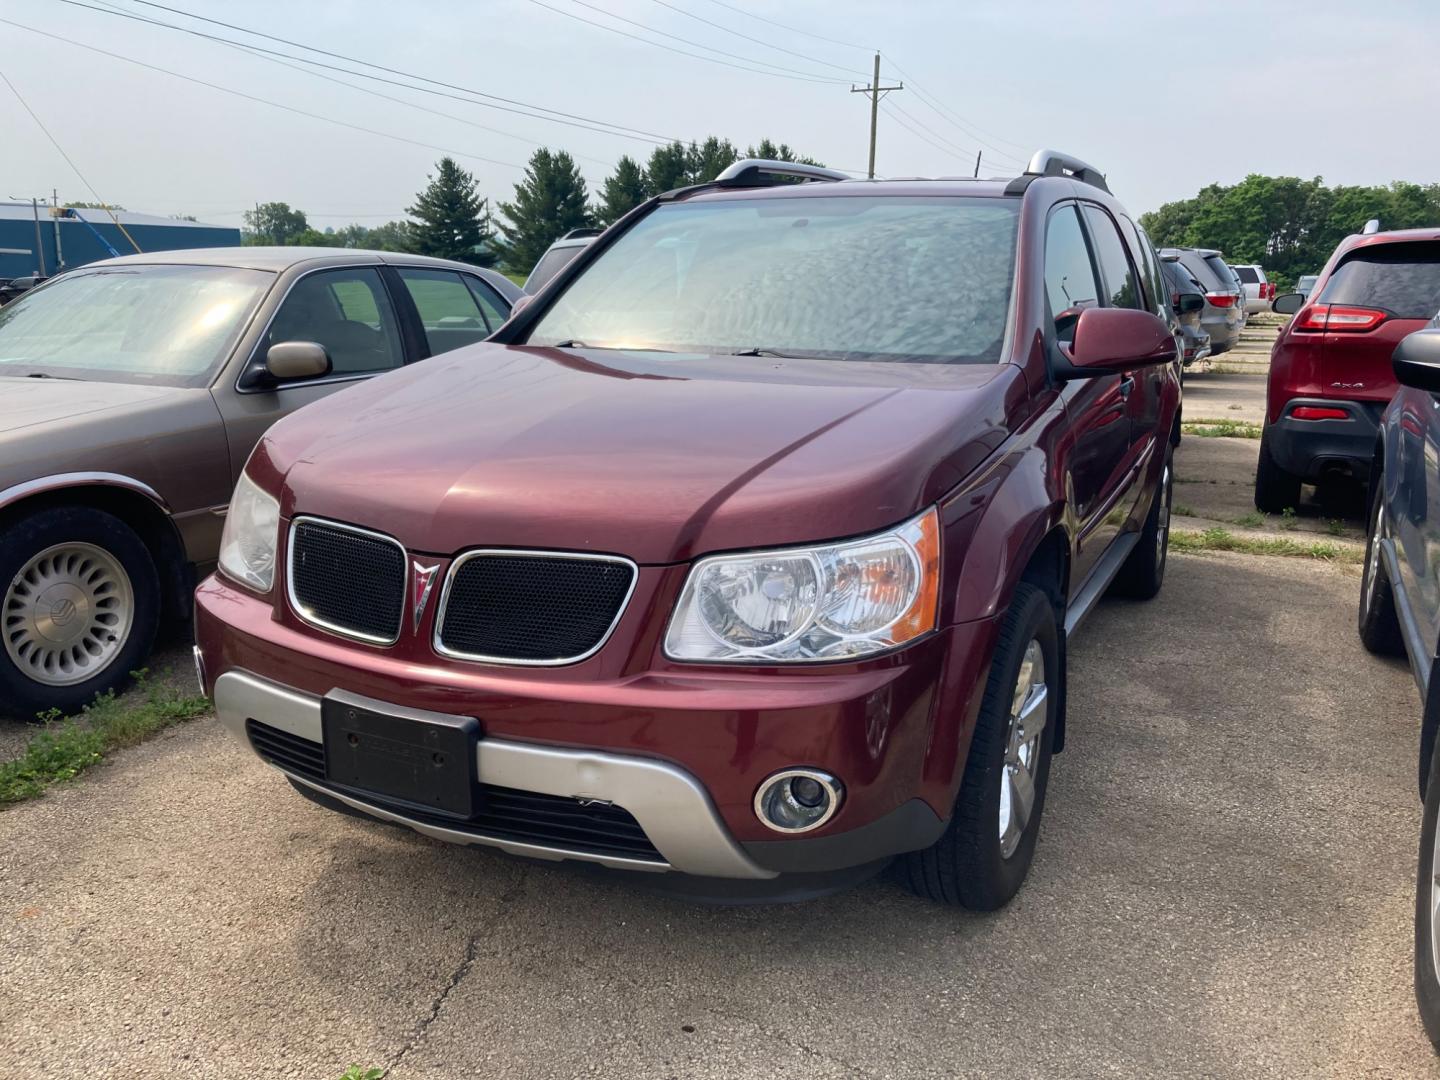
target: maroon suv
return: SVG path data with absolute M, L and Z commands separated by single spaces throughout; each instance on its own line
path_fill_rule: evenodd
M 1064 740 L 1065 640 L 1109 585 L 1148 598 L 1162 585 L 1179 399 L 1178 360 L 1155 251 L 1088 165 L 1043 151 L 1016 180 L 865 182 L 808 166 L 742 161 L 714 182 L 658 196 L 609 229 L 489 341 L 349 390 L 275 425 L 250 459 L 228 515 L 219 571 L 198 589 L 198 666 L 222 722 L 311 799 L 445 839 L 641 871 L 671 871 L 782 890 L 847 879 L 902 852 L 917 891 L 982 910 L 1002 905 L 1022 883 L 1034 850 L 1052 755 Z
M 1281 295 L 1272 305 L 1276 312 L 1294 315 L 1273 345 L 1267 388 L 1267 411 L 1259 450 L 1254 499 L 1257 509 L 1276 514 L 1298 503 L 1301 483 L 1322 483 L 1336 477 L 1367 482 L 1377 444 L 1380 415 L 1399 387 L 1390 365 L 1394 348 L 1408 335 L 1426 326 L 1440 307 L 1440 229 L 1423 229 L 1381 232 L 1373 221 L 1364 231 L 1340 242 L 1307 297 L 1297 293 Z

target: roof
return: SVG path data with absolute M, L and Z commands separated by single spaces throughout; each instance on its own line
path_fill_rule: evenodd
M 1440 226 L 1435 227 L 1395 230 L 1365 234 L 1354 234 L 1348 237 L 1342 242 L 1347 250 L 1360 247 L 1395 242 L 1440 241 Z
M 169 227 L 177 228 L 232 229 L 236 226 L 216 225 L 182 219 L 117 210 L 114 215 L 122 225 Z M 0 201 L 0 220 L 34 220 L 35 208 L 30 202 Z M 113 224 L 110 212 L 99 208 L 80 208 L 80 213 L 92 224 Z M 70 219 L 51 219 L 49 207 L 43 203 L 38 207 L 42 224 L 54 220 L 66 221 Z

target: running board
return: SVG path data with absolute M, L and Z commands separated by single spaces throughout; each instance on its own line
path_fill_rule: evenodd
M 1141 535 L 1138 531 L 1120 535 L 1097 565 L 1081 591 L 1067 609 L 1064 627 L 1067 637 L 1074 633 L 1083 620 L 1090 612 L 1109 586 L 1136 545 Z

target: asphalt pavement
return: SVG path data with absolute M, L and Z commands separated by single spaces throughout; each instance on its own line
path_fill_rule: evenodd
M 1416 1017 L 1411 988 L 1413 878 L 1420 816 L 1414 783 L 1419 704 L 1407 670 L 1364 653 L 1355 637 L 1356 570 L 1289 558 L 1174 556 L 1163 595 L 1151 604 L 1106 601 L 1082 629 L 1072 648 L 1069 747 L 1056 763 L 1036 863 L 1023 893 L 1003 912 L 981 918 L 922 902 L 885 877 L 825 899 L 791 906 L 708 908 L 643 891 L 627 879 L 520 861 L 330 814 L 293 795 L 285 781 L 205 720 L 122 754 L 81 781 L 0 815 L 0 1077 L 337 1077 L 349 1062 L 390 1067 L 389 1078 L 576 1077 L 1422 1076 L 1440 1073 Z

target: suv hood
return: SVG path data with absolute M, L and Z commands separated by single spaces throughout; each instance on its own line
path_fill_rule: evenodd
M 248 468 L 260 484 L 280 489 L 283 515 L 312 514 L 387 532 L 412 550 L 448 555 L 476 545 L 619 553 L 646 564 L 672 563 L 712 551 L 832 539 L 872 531 L 899 522 L 943 495 L 1002 443 L 1023 405 L 1023 377 L 1013 366 L 947 366 L 581 351 L 487 344 L 464 349 L 340 392 L 273 426 Z

